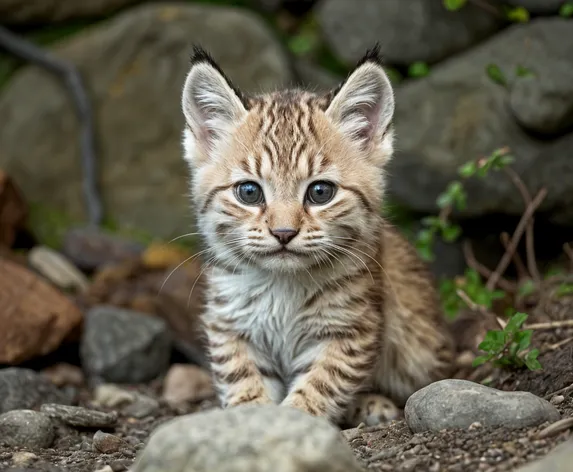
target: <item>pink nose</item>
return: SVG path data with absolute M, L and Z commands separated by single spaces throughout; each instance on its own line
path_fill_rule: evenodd
M 281 228 L 275 229 L 270 231 L 272 235 L 276 237 L 281 244 L 286 245 L 298 234 L 298 230 L 287 228 Z

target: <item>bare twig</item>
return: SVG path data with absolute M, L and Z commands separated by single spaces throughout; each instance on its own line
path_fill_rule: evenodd
M 83 171 L 83 189 L 89 221 L 92 226 L 97 226 L 101 224 L 103 213 L 101 202 L 97 187 L 96 180 L 95 137 L 91 105 L 84 87 L 83 81 L 78 71 L 73 64 L 62 60 L 43 50 L 32 43 L 14 34 L 6 28 L 0 25 L 0 47 L 4 48 L 10 53 L 27 61 L 37 64 L 58 76 L 63 80 L 70 92 L 81 126 L 81 136 L 80 141 Z
M 546 351 L 552 351 L 558 349 L 563 346 L 567 344 L 572 341 L 573 341 L 573 337 L 569 337 L 565 339 L 553 344 L 549 345 L 545 350 Z
M 536 434 L 534 438 L 538 440 L 554 436 L 573 427 L 573 417 L 568 417 L 557 421 L 551 424 Z
M 558 390 L 552 393 L 545 396 L 544 398 L 548 400 L 554 396 L 557 395 L 561 395 L 569 392 L 573 390 L 573 384 Z
M 517 272 L 518 276 L 518 280 L 521 281 L 526 279 L 530 277 L 530 275 L 523 262 L 521 258 L 517 252 L 514 252 L 513 257 L 513 262 L 516 267 Z M 501 241 L 504 247 L 505 251 L 507 251 L 509 246 L 510 241 L 510 237 L 507 232 L 503 232 L 500 236 Z M 526 234 L 527 236 L 527 229 Z
M 529 274 L 533 279 L 536 285 L 539 286 L 541 281 L 541 277 L 537 265 L 534 244 L 534 217 L 532 216 L 528 222 L 525 235 L 527 263 Z M 532 201 L 531 195 L 524 183 L 517 173 L 510 167 L 504 167 L 504 172 L 516 187 L 520 193 L 526 208 L 531 205 Z
M 505 271 L 511 260 L 519 242 L 526 228 L 528 221 L 533 215 L 547 194 L 547 190 L 543 187 L 527 207 L 520 220 L 506 251 L 492 275 L 486 283 L 486 288 L 490 290 L 494 288 Z
M 559 321 L 555 321 L 544 323 L 530 324 L 526 326 L 528 329 L 539 330 L 543 330 L 559 328 L 566 327 L 573 327 L 573 320 L 563 320 Z
M 492 275 L 493 271 L 479 262 L 476 258 L 469 240 L 464 240 L 462 247 L 463 252 L 466 263 L 469 267 L 477 271 L 482 276 L 487 279 Z M 501 289 L 509 293 L 516 293 L 518 290 L 518 285 L 502 277 L 500 277 L 497 284 Z

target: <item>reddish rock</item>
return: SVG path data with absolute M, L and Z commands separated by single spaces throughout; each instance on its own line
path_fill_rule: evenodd
M 75 304 L 55 288 L 27 269 L 4 258 L 0 258 L 0 335 L 0 364 L 17 364 L 37 356 L 45 355 L 55 350 L 80 324 L 82 320 L 82 314 Z

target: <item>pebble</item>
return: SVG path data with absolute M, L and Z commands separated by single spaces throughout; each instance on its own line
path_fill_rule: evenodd
M 65 290 L 72 289 L 79 291 L 85 291 L 89 284 L 87 277 L 72 263 L 62 254 L 46 246 L 34 246 L 28 254 L 28 262 L 33 268 L 51 282 L 58 287 Z
M 516 469 L 516 472 L 570 472 L 573 459 L 573 440 L 569 439 L 555 448 L 546 456 L 540 459 L 535 460 L 529 464 Z
M 12 461 L 14 466 L 20 466 L 24 467 L 29 465 L 38 459 L 38 456 L 34 453 L 22 451 L 16 451 L 12 457 Z
M 67 386 L 80 387 L 83 385 L 85 380 L 83 372 L 80 367 L 65 363 L 58 363 L 43 370 L 42 375 L 46 376 L 50 381 L 53 384 L 58 387 L 63 387 Z
M 314 417 L 296 409 L 272 405 L 248 405 L 222 410 L 213 410 L 179 417 L 160 426 L 153 434 L 132 468 L 132 472 L 171 472 L 180 471 L 209 472 L 226 470 L 236 472 L 267 471 L 280 472 L 315 472 L 321 470 L 332 472 L 358 472 L 362 469 L 337 428 L 320 418 Z
M 117 412 L 113 412 L 107 413 L 76 406 L 69 406 L 53 404 L 45 404 L 41 406 L 41 411 L 51 418 L 56 419 L 64 423 L 74 427 L 97 428 L 107 428 L 115 425 L 118 418 Z
M 124 450 L 131 450 L 132 448 L 127 442 L 120 438 L 114 435 L 100 431 L 98 431 L 94 434 L 93 441 L 93 449 L 102 453 L 106 454 L 110 454 Z
M 138 419 L 142 419 L 146 417 L 154 414 L 158 410 L 160 406 L 159 402 L 155 399 L 145 395 L 137 394 L 134 402 L 122 409 L 122 413 L 127 416 L 132 417 Z
M 563 395 L 554 395 L 550 400 L 550 402 L 554 405 L 559 405 L 564 402 L 565 398 Z
M 477 421 L 484 426 L 502 426 L 514 429 L 538 425 L 548 421 L 553 422 L 559 419 L 560 415 L 556 408 L 548 402 L 528 392 L 507 392 L 498 390 L 476 383 L 464 380 L 454 379 L 448 379 L 432 383 L 416 392 L 407 400 L 404 411 L 406 421 L 413 433 L 428 431 L 439 431 L 443 429 L 468 428 Z
M 100 469 L 98 469 L 94 472 L 115 472 L 113 468 L 109 465 L 107 465 Z
M 0 369 L 0 414 L 12 410 L 21 410 L 34 409 L 45 403 L 50 403 L 69 404 L 71 400 L 70 396 L 63 393 L 45 377 L 30 369 L 12 367 L 14 368 L 10 368 Z
M 136 393 L 128 391 L 114 384 L 101 384 L 94 389 L 94 402 L 104 407 L 115 408 L 123 406 L 134 402 L 136 397 Z
M 122 309 L 112 306 L 102 305 L 90 309 L 86 314 L 84 328 L 84 334 L 81 342 L 80 351 L 83 366 L 89 376 L 111 383 L 140 383 L 152 380 L 167 370 L 171 349 L 171 337 L 167 325 L 164 320 L 143 313 Z
M 51 446 L 55 438 L 54 427 L 49 417 L 42 413 L 31 410 L 14 410 L 0 415 L 0 442 L 10 447 L 43 448 L 47 448 Z
M 215 393 L 211 376 L 206 370 L 194 365 L 178 364 L 173 364 L 165 376 L 162 397 L 168 404 L 176 406 L 188 402 L 198 402 L 205 399 L 213 397 Z

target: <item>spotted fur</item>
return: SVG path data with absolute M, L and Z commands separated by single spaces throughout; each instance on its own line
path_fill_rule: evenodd
M 199 226 L 209 252 L 205 267 L 209 282 L 204 320 L 213 374 L 224 406 L 252 403 L 279 403 L 339 422 L 362 391 L 381 391 L 401 406 L 413 391 L 446 375 L 451 364 L 451 345 L 430 275 L 410 244 L 381 217 L 385 178 L 384 169 L 392 154 L 394 96 L 376 50 L 370 51 L 339 88 L 322 97 L 300 90 L 288 90 L 252 97 L 240 93 L 206 52 L 196 49 L 183 91 L 182 106 L 186 121 L 184 151 L 191 170 L 191 188 Z M 335 184 L 335 195 L 327 204 L 316 205 L 305 199 L 310 184 L 321 180 Z M 237 193 L 237 184 L 247 181 L 260 185 L 265 199 L 255 206 L 243 203 Z M 297 236 L 283 246 L 271 232 L 286 228 Z

